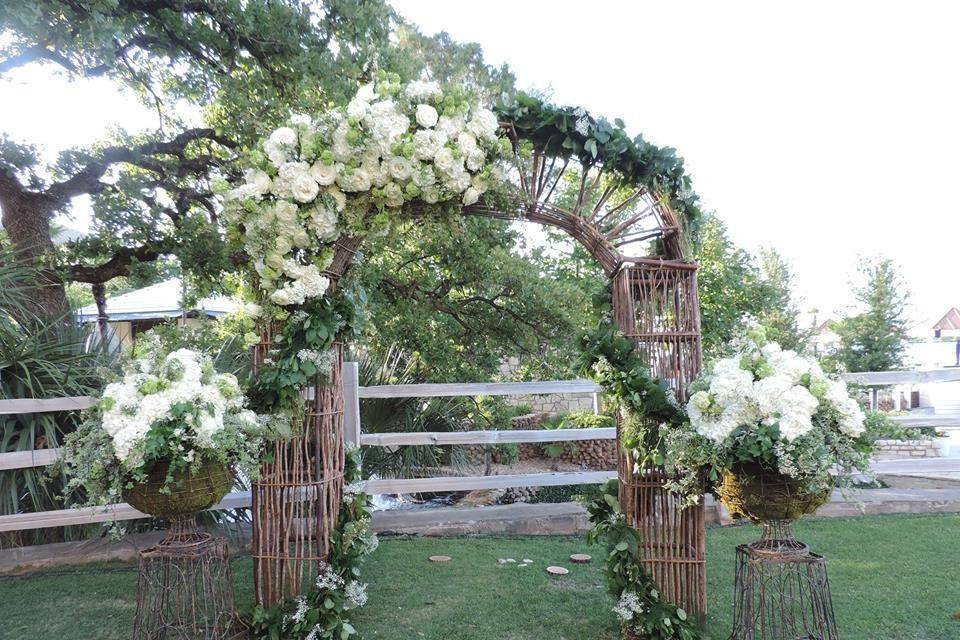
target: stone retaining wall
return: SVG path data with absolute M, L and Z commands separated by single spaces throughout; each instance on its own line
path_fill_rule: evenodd
M 519 446 L 519 460 L 544 459 L 551 459 L 580 465 L 584 468 L 595 470 L 603 470 L 616 469 L 616 440 L 584 440 L 579 441 L 555 443 L 563 446 L 563 451 L 557 456 L 551 457 L 546 454 L 544 444 L 534 443 L 524 443 Z M 545 421 L 551 416 L 551 412 L 537 412 L 516 417 L 512 419 L 512 429 L 534 430 L 542 428 Z
M 931 439 L 917 439 L 915 440 L 876 440 L 875 445 L 874 459 L 922 458 L 940 457 L 941 453 L 935 441 Z

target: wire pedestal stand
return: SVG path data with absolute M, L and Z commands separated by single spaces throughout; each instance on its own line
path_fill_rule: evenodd
M 792 534 L 791 521 L 763 522 L 763 534 L 760 540 L 750 544 L 737 546 L 734 606 L 734 624 L 730 640 L 839 640 L 835 619 L 825 560 L 822 556 L 812 553 L 807 545 L 797 540 Z
M 134 621 L 133 640 L 223 640 L 244 637 L 246 630 L 235 614 L 233 588 L 226 541 L 198 529 L 194 515 L 172 519 L 168 533 L 158 544 L 140 553 L 137 593 L 137 606 Z

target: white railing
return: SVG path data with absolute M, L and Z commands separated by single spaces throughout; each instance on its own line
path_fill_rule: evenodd
M 344 366 L 343 377 L 345 408 L 344 415 L 345 441 L 361 446 L 479 445 L 616 439 L 615 428 L 397 433 L 363 433 L 358 402 L 365 398 L 416 397 L 468 397 L 481 395 L 500 396 L 584 393 L 594 394 L 594 409 L 598 408 L 599 386 L 588 380 L 505 383 L 469 383 L 396 385 L 359 387 L 357 362 L 346 362 Z M 544 473 L 489 476 L 470 476 L 369 480 L 365 490 L 375 494 L 447 491 L 599 483 L 616 476 L 616 470 L 592 472 Z M 123 503 L 98 507 L 75 508 L 0 516 L 0 532 L 63 526 L 82 525 L 149 517 Z M 38 413 L 85 409 L 93 405 L 94 399 L 87 397 L 67 398 L 0 400 L 0 415 Z M 52 464 L 60 455 L 60 449 L 41 449 L 0 454 L 0 471 L 40 467 Z M 230 493 L 211 510 L 247 508 L 251 506 L 251 493 L 246 491 Z
M 598 411 L 598 394 L 602 391 L 593 381 L 582 379 L 575 380 L 497 383 L 463 383 L 441 384 L 435 383 L 362 387 L 357 384 L 357 363 L 348 362 L 344 364 L 345 430 L 347 441 L 358 445 L 387 447 L 429 445 L 485 445 L 509 443 L 537 443 L 594 440 L 612 440 L 616 438 L 616 428 L 537 430 L 496 430 L 449 432 L 384 433 L 363 434 L 359 418 L 359 399 L 372 398 L 508 396 L 585 393 L 594 394 L 594 409 Z M 406 493 L 547 486 L 600 483 L 617 476 L 616 470 L 584 472 L 557 472 L 488 476 L 448 476 L 408 479 L 376 479 L 366 481 L 366 490 L 373 494 Z M 356 389 L 355 397 L 350 389 Z
M 960 381 L 960 367 L 925 370 L 870 372 L 847 373 L 843 377 L 846 382 L 870 388 L 870 408 L 876 411 L 879 407 L 879 387 L 897 385 L 942 383 Z M 960 428 L 960 415 L 937 415 L 892 415 L 887 417 L 905 427 Z

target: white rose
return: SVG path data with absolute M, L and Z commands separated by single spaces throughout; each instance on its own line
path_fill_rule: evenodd
M 412 167 L 409 161 L 405 158 L 398 156 L 390 157 L 386 162 L 386 169 L 388 173 L 393 179 L 403 181 L 409 179 L 412 171 Z
M 477 140 L 471 132 L 463 131 L 457 137 L 457 144 L 463 153 L 467 155 L 477 150 Z
M 480 193 L 475 187 L 470 187 L 466 189 L 463 195 L 462 202 L 464 206 L 469 206 L 476 203 L 479 199 Z
M 244 174 L 245 182 L 245 186 L 251 186 L 259 196 L 267 193 L 271 190 L 272 181 L 268 174 L 264 171 L 257 169 L 247 169 Z
M 425 128 L 432 128 L 438 123 L 439 114 L 435 108 L 426 104 L 419 104 L 416 109 L 416 120 L 419 125 Z
M 437 203 L 440 198 L 440 194 L 439 189 L 434 185 L 426 187 L 422 190 L 422 197 L 424 201 L 430 204 Z
M 318 161 L 313 164 L 310 169 L 310 175 L 316 182 L 323 186 L 327 186 L 332 184 L 336 181 L 337 171 L 336 166 L 323 164 L 324 163 Z
M 374 85 L 371 83 L 359 87 L 355 97 L 361 100 L 368 102 L 372 102 L 376 97 L 376 93 Z
M 403 205 L 404 200 L 403 195 L 403 191 L 397 183 L 393 182 L 389 182 L 383 187 L 384 196 L 384 200 L 387 206 L 392 207 L 399 207 Z
M 444 147 L 439 149 L 434 157 L 434 164 L 439 170 L 447 174 L 452 174 L 462 170 L 462 160 L 455 158 L 451 149 Z
M 312 202 L 317 196 L 319 192 L 319 185 L 309 174 L 303 174 L 298 176 L 290 183 L 290 190 L 292 195 L 298 202 L 307 203 Z

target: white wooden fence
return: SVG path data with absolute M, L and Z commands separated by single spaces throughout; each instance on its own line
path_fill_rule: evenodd
M 615 428 L 545 430 L 504 430 L 449 432 L 385 433 L 362 433 L 359 404 L 363 398 L 505 396 L 583 393 L 594 394 L 595 409 L 600 388 L 590 380 L 493 383 L 417 384 L 362 387 L 358 384 L 357 363 L 344 364 L 345 437 L 348 442 L 361 446 L 480 445 L 615 439 Z M 616 470 L 603 471 L 541 473 L 488 476 L 454 476 L 408 479 L 379 479 L 366 481 L 366 491 L 375 494 L 449 491 L 600 483 L 616 476 Z M 104 507 L 78 508 L 0 516 L 0 532 L 135 519 L 148 517 L 126 504 L 116 504 Z M 848 382 L 874 387 L 895 384 L 960 381 L 960 369 L 926 371 L 857 373 L 845 376 Z M 92 405 L 93 399 L 86 397 L 67 398 L 0 400 L 0 415 L 51 412 L 84 409 Z M 0 454 L 0 471 L 47 466 L 56 461 L 59 449 L 41 449 Z M 960 427 L 960 417 L 944 416 L 890 416 L 905 426 Z M 251 505 L 250 492 L 235 492 L 227 495 L 213 510 L 245 508 Z
M 392 434 L 362 433 L 359 405 L 362 398 L 538 395 L 544 394 L 592 393 L 596 408 L 599 387 L 590 380 L 581 380 L 503 383 L 426 384 L 359 387 L 357 362 L 344 363 L 345 439 L 354 445 L 391 447 L 417 445 L 480 445 L 610 439 L 616 438 L 615 428 L 396 433 Z M 616 470 L 609 471 L 523 474 L 488 476 L 459 476 L 407 479 L 380 479 L 367 481 L 366 490 L 372 494 L 427 492 L 598 483 L 616 476 Z M 102 507 L 78 508 L 0 516 L 0 532 L 135 519 L 148 517 L 125 503 Z M 49 412 L 85 409 L 94 403 L 91 397 L 49 399 L 0 400 L 0 415 Z M 0 471 L 47 466 L 59 457 L 59 449 L 41 449 L 0 454 Z M 213 510 L 245 508 L 251 505 L 251 492 L 235 492 L 227 495 Z

